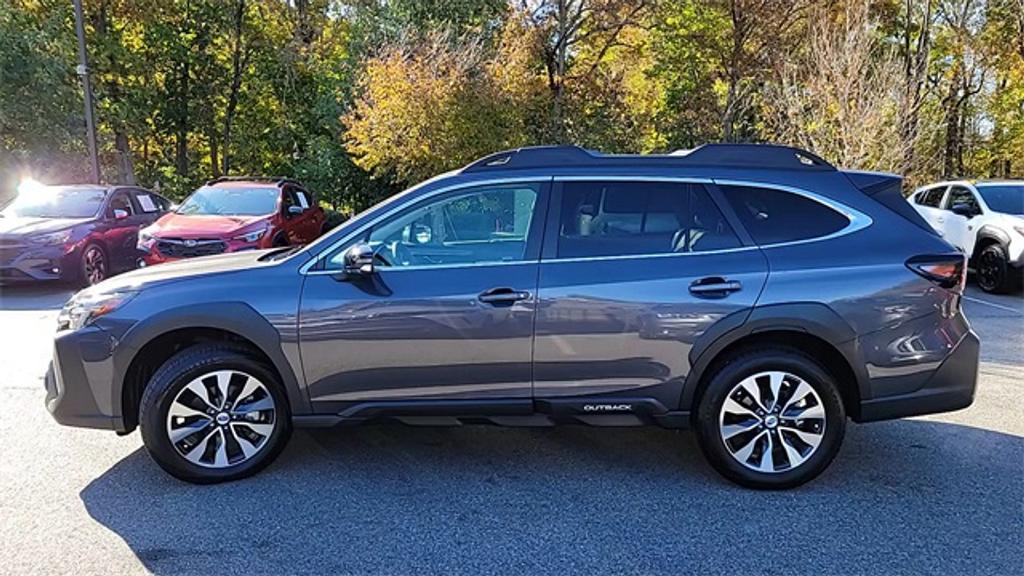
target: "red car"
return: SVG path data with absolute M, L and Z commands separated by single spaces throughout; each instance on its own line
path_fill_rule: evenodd
M 288 179 L 266 179 L 246 177 L 232 177 L 212 180 L 195 191 L 175 210 L 166 214 L 150 226 L 139 232 L 138 248 L 143 252 L 142 265 L 151 265 L 183 258 L 309 243 L 323 233 L 325 213 L 316 203 L 312 194 L 296 181 Z

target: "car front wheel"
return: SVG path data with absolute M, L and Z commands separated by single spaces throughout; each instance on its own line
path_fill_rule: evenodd
M 784 489 L 798 486 L 818 476 L 829 464 L 838 452 L 844 433 L 846 416 L 840 394 L 831 375 L 812 358 L 796 350 L 781 348 L 749 350 L 728 360 L 713 373 L 698 406 L 696 429 L 702 450 L 710 463 L 723 476 L 743 486 L 760 489 Z
M 979 286 L 983 291 L 991 293 L 1003 293 L 1009 291 L 1013 285 L 1013 278 L 1005 249 L 1000 244 L 991 244 L 983 249 L 978 258 L 976 279 Z
M 201 344 L 181 351 L 166 362 L 154 375 L 143 394 L 140 416 L 143 441 L 151 456 L 166 471 L 182 480 L 197 483 L 212 483 L 240 479 L 254 474 L 273 461 L 286 444 L 291 430 L 289 409 L 283 389 L 276 374 L 244 349 L 222 344 Z

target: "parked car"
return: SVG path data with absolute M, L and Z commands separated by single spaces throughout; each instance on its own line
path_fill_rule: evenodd
M 495 154 L 411 188 L 343 224 L 307 247 L 233 254 L 139 270 L 79 293 L 61 311 L 52 367 L 46 378 L 48 408 L 60 423 L 129 432 L 139 426 L 149 454 L 168 472 L 190 482 L 216 482 L 249 476 L 275 459 L 295 426 L 326 426 L 395 420 L 409 424 L 585 425 L 694 427 L 707 460 L 726 478 L 754 488 L 792 488 L 820 474 L 838 453 L 848 419 L 864 422 L 960 409 L 972 404 L 980 345 L 960 307 L 966 259 L 933 231 L 903 199 L 899 176 L 838 170 L 809 152 L 779 146 L 708 145 L 684 155 L 607 156 L 572 147 L 526 148 Z
M 170 205 L 166 199 L 150 191 L 138 187 L 83 184 L 63 186 L 36 186 L 21 193 L 0 212 L 0 282 L 49 281 L 64 281 L 94 285 L 119 271 L 133 269 L 140 255 L 136 249 L 138 230 L 153 223 Z
M 310 243 L 324 232 L 325 214 L 311 193 L 298 182 L 281 178 L 225 177 L 212 180 L 198 189 L 176 208 L 140 233 L 138 246 L 143 255 L 141 264 L 150 265 L 185 258 Z
M 969 257 L 969 267 L 975 271 L 978 286 L 986 292 L 1001 293 L 1019 287 L 1024 279 L 1024 181 L 963 181 L 935 183 L 918 189 L 908 199 L 916 210 L 948 241 Z

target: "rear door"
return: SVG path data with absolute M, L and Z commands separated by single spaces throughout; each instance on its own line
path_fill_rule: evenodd
M 768 274 L 765 260 L 759 249 L 742 240 L 713 197 L 718 195 L 709 182 L 670 180 L 566 179 L 555 183 L 540 270 L 534 356 L 534 390 L 536 399 L 606 398 L 653 400 L 670 409 L 678 403 L 684 379 L 689 372 L 689 352 L 695 341 L 713 324 L 732 314 L 744 315 L 753 306 Z M 612 403 L 612 408 L 637 409 L 632 403 Z

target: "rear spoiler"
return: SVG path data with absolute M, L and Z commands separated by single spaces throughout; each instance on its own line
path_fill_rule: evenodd
M 892 174 L 876 172 L 844 171 L 844 173 L 853 185 L 863 193 L 927 232 L 937 236 L 936 232 L 907 201 L 902 192 L 903 177 Z

